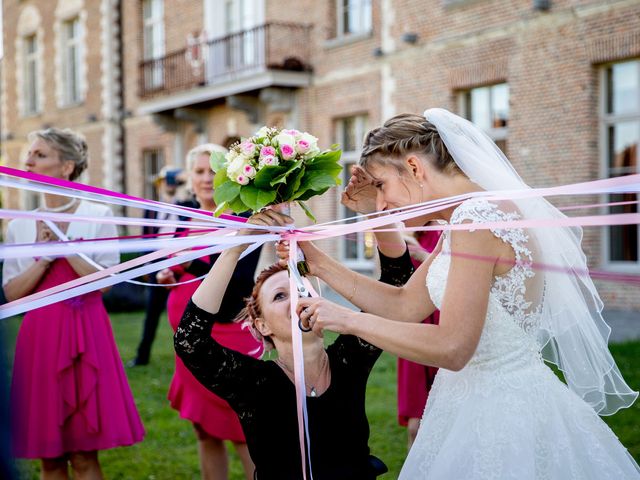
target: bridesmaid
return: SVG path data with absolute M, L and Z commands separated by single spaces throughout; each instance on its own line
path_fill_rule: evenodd
M 13 455 L 18 458 L 41 459 L 43 479 L 68 479 L 70 465 L 74 479 L 103 479 L 98 457 L 99 450 L 135 444 L 143 439 L 144 430 L 128 384 L 100 292 L 97 291 L 30 311 L 25 315 L 17 337 L 11 392 Z M 12 301 L 94 272 L 96 268 L 77 255 L 62 258 L 28 258 L 6 259 L 3 268 L 3 287 L 7 300 Z M 65 180 L 76 180 L 87 167 L 88 158 L 86 141 L 72 130 L 49 129 L 34 132 L 29 136 L 31 143 L 26 162 L 27 171 Z M 111 211 L 105 206 L 45 193 L 40 211 L 57 212 L 94 217 L 111 216 Z M 18 218 L 8 224 L 7 243 L 49 242 L 57 239 L 56 235 L 44 222 Z M 114 225 L 83 222 L 71 222 L 57 225 L 69 238 L 84 239 L 118 236 Z M 106 267 L 119 263 L 119 255 L 116 251 L 89 255 L 93 261 Z
M 202 479 L 207 480 L 226 480 L 228 476 L 228 458 L 224 440 L 231 440 L 241 460 L 247 480 L 253 478 L 254 466 L 248 451 L 244 434 L 237 415 L 225 401 L 202 386 L 187 369 L 180 358 L 176 357 L 175 371 L 168 394 L 171 405 L 184 418 L 192 422 L 198 441 Z M 253 288 L 255 272 L 261 251 L 257 249 L 239 262 L 231 281 L 232 286 L 224 296 L 218 321 L 210 334 L 215 340 L 226 347 L 257 357 L 263 353 L 262 344 L 257 342 L 249 331 L 233 320 L 244 306 L 244 298 L 249 297 Z M 212 151 L 227 151 L 219 145 L 205 144 L 192 149 L 186 156 L 188 183 L 195 196 L 193 201 L 181 205 L 213 212 L 216 206 L 213 200 L 213 184 L 214 174 L 210 167 L 209 161 Z M 157 272 L 158 284 L 180 283 L 205 275 L 220 255 L 213 255 Z M 172 328 L 176 330 L 189 301 L 202 281 L 196 281 L 171 288 L 167 304 L 168 318 Z M 185 236 L 188 231 L 178 232 Z

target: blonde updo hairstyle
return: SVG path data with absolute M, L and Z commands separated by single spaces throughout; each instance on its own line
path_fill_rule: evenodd
M 88 166 L 88 147 L 85 138 L 79 134 L 69 129 L 60 129 L 52 127 L 42 130 L 31 132 L 28 136 L 29 141 L 33 142 L 37 139 L 43 140 L 52 148 L 56 150 L 61 161 L 72 161 L 74 164 L 74 169 L 68 179 L 72 181 L 78 178 Z
M 423 116 L 409 113 L 404 113 L 395 116 L 386 121 L 383 125 L 368 132 L 365 138 L 359 164 L 365 169 L 372 164 L 392 164 L 401 175 L 407 172 L 404 161 L 407 155 L 416 154 L 428 161 L 439 171 L 452 174 L 461 172 L 440 136 L 436 127 Z
M 260 292 L 263 285 L 266 280 L 279 272 L 286 271 L 287 267 L 275 263 L 264 269 L 258 276 L 251 294 L 245 301 L 245 307 L 239 313 L 235 320 L 242 323 L 243 327 L 248 328 L 255 339 L 263 344 L 265 353 L 275 348 L 275 346 L 271 338 L 263 336 L 257 328 L 255 324 L 256 320 L 262 316 L 262 312 L 260 302 Z

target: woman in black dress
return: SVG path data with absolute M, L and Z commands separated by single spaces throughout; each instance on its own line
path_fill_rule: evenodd
M 222 300 L 244 246 L 238 246 L 223 252 L 189 302 L 174 338 L 176 352 L 190 371 L 205 387 L 226 400 L 237 413 L 245 433 L 250 454 L 256 466 L 256 479 L 298 480 L 302 478 L 302 462 L 300 456 L 295 389 L 293 381 L 293 353 L 291 336 L 289 282 L 287 268 L 276 263 L 260 273 L 242 316 L 254 335 L 263 341 L 266 348 L 278 350 L 278 360 L 262 361 L 221 346 L 210 335 Z M 369 426 L 365 411 L 365 393 L 368 376 L 381 351 L 372 345 L 354 336 L 342 335 L 328 348 L 324 347 L 323 338 L 310 332 L 302 334 L 309 427 L 311 462 L 305 461 L 307 473 L 312 470 L 314 480 L 369 480 L 386 471 L 382 462 L 371 456 L 368 444 Z M 382 280 L 388 283 L 403 283 L 411 272 L 410 258 L 406 252 L 398 258 L 389 258 L 381 254 Z M 250 222 L 261 225 L 282 226 L 293 223 L 290 218 L 272 211 L 266 211 L 251 217 Z

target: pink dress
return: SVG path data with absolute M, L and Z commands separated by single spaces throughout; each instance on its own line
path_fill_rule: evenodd
M 102 450 L 137 443 L 143 439 L 144 430 L 128 384 L 100 292 L 94 292 L 30 311 L 24 317 L 17 339 L 11 389 L 12 423 L 12 447 L 14 456 L 21 458 L 55 458 L 71 452 Z M 76 278 L 77 274 L 65 259 L 57 259 L 50 266 L 35 290 L 40 291 Z
M 215 438 L 237 442 L 246 442 L 245 437 L 238 416 L 231 408 L 227 402 L 205 388 L 187 369 L 180 358 L 176 356 L 175 371 L 168 393 L 168 398 L 172 408 L 178 411 L 181 417 L 199 425 L 206 432 Z M 249 331 L 242 328 L 241 324 L 233 322 L 229 323 L 223 323 L 215 322 L 211 335 L 218 343 L 224 346 L 254 357 L 259 358 L 263 352 L 262 344 L 256 341 Z M 191 297 L 201 282 L 193 282 L 188 284 L 175 287 L 171 290 L 167 304 L 168 318 L 172 328 L 175 332 Z M 185 273 L 178 278 L 180 282 L 195 278 L 191 273 Z M 251 273 L 245 280 L 251 288 L 253 284 L 253 277 Z M 229 289 L 239 288 L 231 283 Z M 255 271 L 255 263 L 252 270 Z
M 429 367 L 400 358 L 398 358 L 398 388 L 397 392 L 398 404 L 398 421 L 400 425 L 407 426 L 409 418 L 422 418 L 428 395 L 438 369 L 434 367 Z M 434 250 L 440 237 L 440 232 L 422 231 L 418 240 L 421 246 L 429 253 Z M 433 314 L 425 319 L 422 323 L 438 324 L 439 316 L 437 309 Z M 418 267 L 420 263 L 412 259 L 414 266 Z

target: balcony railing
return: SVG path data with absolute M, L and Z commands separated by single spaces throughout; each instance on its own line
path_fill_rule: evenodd
M 205 42 L 197 43 L 157 59 L 143 61 L 140 65 L 140 96 L 146 98 L 197 87 L 212 85 L 268 70 L 307 72 L 311 71 L 310 59 L 310 26 L 287 23 L 269 23 L 257 27 Z

